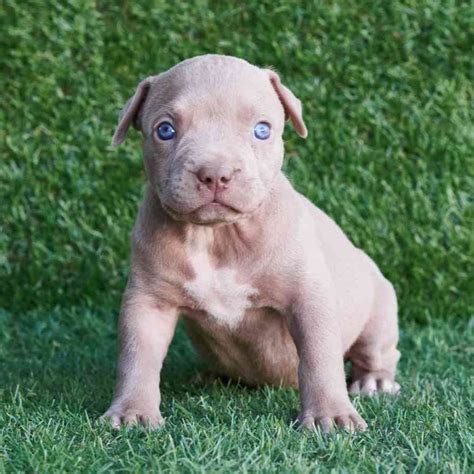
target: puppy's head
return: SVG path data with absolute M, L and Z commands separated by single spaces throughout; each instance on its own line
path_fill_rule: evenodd
M 124 108 L 112 142 L 115 147 L 123 141 L 130 124 L 143 131 L 145 167 L 151 185 L 158 194 L 163 207 L 175 219 L 201 224 L 230 223 L 255 211 L 265 198 L 282 165 L 283 155 L 283 131 L 286 118 L 290 119 L 299 135 L 305 137 L 307 133 L 302 117 L 301 102 L 281 83 L 277 74 L 271 70 L 258 68 L 241 59 L 216 55 L 206 55 L 187 60 L 161 74 L 144 79 Z

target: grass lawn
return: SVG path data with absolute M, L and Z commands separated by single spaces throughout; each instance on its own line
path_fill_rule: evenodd
M 2 462 L 5 470 L 56 472 L 98 472 L 112 468 L 125 471 L 170 470 L 176 472 L 234 472 L 238 471 L 293 472 L 321 469 L 350 470 L 354 472 L 420 470 L 427 472 L 468 472 L 472 464 L 472 395 L 474 386 L 468 363 L 474 341 L 474 337 L 467 338 L 467 324 L 450 325 L 435 323 L 424 329 L 410 324 L 402 331 L 400 377 L 404 394 L 398 398 L 384 397 L 377 399 L 354 398 L 356 406 L 371 428 L 362 434 L 339 433 L 331 436 L 301 434 L 289 426 L 298 404 L 296 391 L 271 388 L 252 389 L 218 382 L 205 386 L 189 381 L 200 367 L 181 327 L 173 344 L 164 368 L 162 387 L 162 413 L 168 419 L 165 427 L 157 432 L 147 432 L 138 428 L 115 432 L 97 423 L 96 419 L 108 405 L 113 381 L 115 334 L 112 314 L 73 307 L 49 311 L 30 311 L 21 315 L 5 312 L 0 315 L 4 333 L 1 337 L 2 360 L 8 359 L 2 369 L 8 388 L 4 391 L 1 425 Z
M 472 431 L 474 278 L 473 204 L 474 144 L 473 80 L 474 8 L 471 2 L 425 0 L 301 2 L 297 0 L 230 2 L 196 0 L 192 2 L 67 0 L 63 1 L 4 0 L 0 9 L 0 97 L 0 336 L 0 472 L 176 471 L 181 472 L 305 472 L 309 471 L 360 472 L 473 472 L 474 466 Z M 303 142 L 288 128 L 286 172 L 296 187 L 337 220 L 353 241 L 371 255 L 394 284 L 399 294 L 402 356 L 399 377 L 403 392 L 399 398 L 353 399 L 371 429 L 362 434 L 304 435 L 289 427 L 297 409 L 297 392 L 272 388 L 253 389 L 219 383 L 205 386 L 189 382 L 201 366 L 181 326 L 175 338 L 162 377 L 164 429 L 152 433 L 137 429 L 114 431 L 95 422 L 111 400 L 115 362 L 116 317 L 128 270 L 128 238 L 144 185 L 139 135 L 133 132 L 122 148 L 113 151 L 109 145 L 118 112 L 142 77 L 164 70 L 184 58 L 208 52 L 238 55 L 256 64 L 274 66 L 303 102 L 310 136 Z

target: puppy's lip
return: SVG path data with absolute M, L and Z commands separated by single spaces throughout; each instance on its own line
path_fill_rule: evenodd
M 207 207 L 217 209 L 221 209 L 219 208 L 230 210 L 236 213 L 240 213 L 241 211 L 232 206 L 222 202 L 216 199 L 214 199 L 214 200 L 206 204 L 204 204 L 194 211 L 195 212 Z
M 205 203 L 192 210 L 184 212 L 173 208 L 169 206 L 162 202 L 163 207 L 171 216 L 180 218 L 180 219 L 185 219 L 194 215 L 206 209 L 212 209 L 225 211 L 229 211 L 234 214 L 242 214 L 242 211 L 230 205 L 223 203 L 216 199 Z

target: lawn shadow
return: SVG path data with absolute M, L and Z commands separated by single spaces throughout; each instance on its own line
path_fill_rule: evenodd
M 33 311 L 21 314 L 0 313 L 0 322 L 10 336 L 3 342 L 1 350 L 4 398 L 14 399 L 20 394 L 23 405 L 32 415 L 37 409 L 54 411 L 60 409 L 72 414 L 86 414 L 91 419 L 97 419 L 107 408 L 112 398 L 115 381 L 116 353 L 116 314 L 112 311 L 73 307 L 68 309 L 57 308 L 51 311 Z M 210 408 L 199 403 L 204 399 L 225 418 L 232 405 L 232 412 L 245 412 L 247 416 L 255 417 L 262 413 L 262 404 L 269 397 L 297 398 L 291 392 L 273 387 L 250 387 L 230 378 L 211 375 L 203 361 L 199 359 L 184 328 L 184 324 L 180 323 L 163 367 L 161 381 L 164 417 L 170 414 L 177 406 L 191 410 L 196 419 L 208 418 Z M 280 411 L 284 407 L 296 407 L 294 403 L 272 403 L 273 409 Z M 290 421 L 295 413 L 284 412 L 280 414 Z
M 7 397 L 15 397 L 20 393 L 25 400 L 42 406 L 50 406 L 59 403 L 74 411 L 87 411 L 94 418 L 106 409 L 112 397 L 115 380 L 116 354 L 116 315 L 111 311 L 74 307 L 67 309 L 56 309 L 46 312 L 36 310 L 20 314 L 15 314 L 3 311 L 0 314 L 0 321 L 4 331 L 10 337 L 2 339 L 0 353 L 1 357 L 2 387 Z M 178 392 L 197 371 L 198 361 L 181 324 L 179 326 L 163 368 L 163 378 L 174 393 Z

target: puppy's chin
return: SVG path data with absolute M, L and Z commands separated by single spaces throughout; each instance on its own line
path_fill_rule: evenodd
M 190 222 L 201 225 L 218 225 L 234 223 L 245 216 L 245 214 L 234 209 L 218 203 L 211 203 L 201 207 L 192 213 L 190 215 Z
M 182 213 L 165 205 L 163 206 L 165 210 L 173 219 L 199 225 L 220 225 L 231 224 L 241 219 L 246 216 L 246 214 L 228 206 L 213 202 L 201 206 L 192 212 Z

